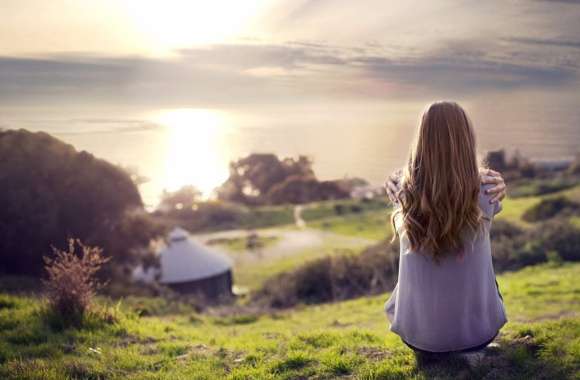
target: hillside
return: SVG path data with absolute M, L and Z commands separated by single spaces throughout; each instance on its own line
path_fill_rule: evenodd
M 159 299 L 129 299 L 114 306 L 103 299 L 98 313 L 92 316 L 82 329 L 52 330 L 38 300 L 34 298 L 3 295 L 0 299 L 0 377 L 7 379 L 255 379 L 339 378 L 376 379 L 412 378 L 507 379 L 532 378 L 560 379 L 577 378 L 580 370 L 580 289 L 576 280 L 580 275 L 580 264 L 545 264 L 498 276 L 498 280 L 505 299 L 510 322 L 502 329 L 498 347 L 490 349 L 486 358 L 470 366 L 462 358 L 451 358 L 442 363 L 417 362 L 414 356 L 387 327 L 382 308 L 388 294 L 339 303 L 261 314 L 238 311 L 219 318 L 220 309 L 211 314 L 198 314 L 183 304 L 172 304 Z
M 306 229 L 288 223 L 255 230 L 259 237 L 271 240 L 263 249 L 251 250 L 244 248 L 244 242 L 249 230 L 241 229 L 197 235 L 205 243 L 215 238 L 223 243 L 215 246 L 231 256 L 235 260 L 234 275 L 236 285 L 253 289 L 258 287 L 268 278 L 278 273 L 293 269 L 307 261 L 325 256 L 358 253 L 367 246 L 391 237 L 391 230 L 389 218 L 390 209 L 387 205 L 386 199 L 378 199 L 368 202 L 346 200 L 315 202 L 304 207 L 302 215 L 306 223 Z M 509 222 L 526 230 L 534 225 L 523 220 L 522 216 L 526 211 L 545 200 L 563 196 L 580 204 L 580 184 L 570 188 L 540 195 L 529 195 L 506 198 L 503 202 L 503 208 L 497 219 Z M 270 213 L 289 213 L 286 206 L 266 207 Z M 576 215 L 569 218 L 580 227 L 580 217 Z M 521 191 L 517 186 L 514 191 Z

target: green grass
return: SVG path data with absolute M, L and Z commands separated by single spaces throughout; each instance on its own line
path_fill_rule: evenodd
M 235 285 L 252 289 L 256 289 L 260 287 L 265 280 L 281 272 L 292 270 L 305 263 L 325 256 L 356 253 L 363 249 L 364 245 L 357 244 L 345 246 L 344 241 L 338 241 L 329 236 L 322 247 L 317 247 L 304 249 L 298 252 L 278 257 L 269 257 L 262 260 L 250 261 L 239 261 L 234 267 L 234 272 L 233 274 Z
M 368 239 L 374 241 L 379 241 L 392 236 L 392 229 L 390 223 L 390 209 L 386 207 L 382 199 L 367 203 L 368 211 L 357 213 L 348 213 L 342 216 L 335 216 L 334 211 L 334 205 L 339 204 L 345 206 L 358 203 L 343 201 L 335 201 L 319 202 L 311 210 L 310 221 L 307 222 L 307 227 L 344 236 Z M 330 254 L 336 254 L 358 252 L 364 247 L 351 246 L 347 251 L 341 242 L 333 242 L 331 238 L 327 238 L 327 242 L 323 248 L 307 249 L 289 256 L 279 257 L 268 257 L 267 259 L 254 262 L 238 264 L 234 271 L 235 281 L 238 285 L 255 289 L 267 278 L 281 272 L 291 270 L 307 261 Z M 521 219 L 524 212 L 538 203 L 543 199 L 563 195 L 576 201 L 580 200 L 580 186 L 547 195 L 512 198 L 510 197 L 504 200 L 502 213 L 498 214 L 498 219 L 506 220 L 524 228 L 531 227 L 531 223 L 526 222 Z M 577 217 L 572 219 L 572 223 L 580 224 Z M 284 228 L 293 228 L 291 225 Z M 306 214 L 306 209 L 302 215 Z
M 248 247 L 248 237 L 236 237 L 234 238 L 221 238 L 211 239 L 205 243 L 208 245 L 216 245 L 225 248 L 230 251 L 237 252 L 244 252 L 250 250 Z M 273 245 L 280 239 L 276 236 L 257 236 L 254 243 L 256 245 L 254 250 L 268 247 Z
M 42 306 L 35 298 L 0 295 L 0 379 L 294 379 L 301 378 L 334 379 L 342 376 L 359 379 L 456 379 L 503 379 L 538 378 L 555 379 L 578 378 L 580 350 L 580 287 L 574 279 L 580 277 L 580 264 L 567 264 L 560 266 L 546 264 L 498 277 L 510 321 L 504 328 L 499 339 L 500 347 L 492 351 L 484 361 L 471 368 L 462 358 L 452 357 L 434 362 L 416 358 L 387 327 L 382 308 L 388 294 L 339 303 L 297 308 L 289 311 L 261 314 L 239 312 L 223 317 L 196 313 L 186 308 L 174 308 L 164 300 L 149 309 L 154 315 L 140 318 L 134 309 L 155 301 L 151 299 L 131 300 L 117 308 L 108 307 L 107 313 L 115 317 L 105 321 L 94 315 L 82 329 L 52 330 L 44 315 Z
M 580 202 L 580 185 L 576 185 L 576 186 L 544 195 L 525 196 L 514 198 L 508 196 L 502 203 L 503 207 L 502 211 L 498 214 L 497 218 L 505 220 L 516 224 L 522 227 L 528 227 L 532 225 L 521 218 L 525 211 L 538 204 L 544 199 L 552 198 L 560 196 L 564 196 L 573 201 Z
M 367 200 L 347 199 L 315 202 L 305 205 L 302 214 L 303 219 L 307 222 L 331 217 L 342 216 L 354 214 L 360 214 L 371 211 L 383 210 L 388 207 L 389 203 L 388 199 L 385 197 L 380 197 Z
M 578 184 L 578 179 L 571 177 L 564 177 L 558 178 L 551 178 L 541 179 L 537 178 L 531 179 L 522 179 L 509 184 L 510 190 L 510 197 L 514 198 L 518 197 L 549 194 L 557 192 L 574 187 Z
M 390 209 L 385 209 L 377 211 L 370 211 L 359 214 L 352 214 L 345 216 L 336 216 L 322 219 L 308 224 L 309 228 L 315 228 L 339 234 L 364 238 L 379 241 L 388 238 L 392 235 L 392 230 L 390 224 Z

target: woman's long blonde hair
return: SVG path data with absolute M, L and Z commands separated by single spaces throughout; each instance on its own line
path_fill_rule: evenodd
M 463 250 L 462 238 L 466 228 L 475 232 L 480 224 L 481 216 L 478 200 L 480 185 L 475 136 L 472 124 L 464 110 L 455 102 L 437 102 L 430 105 L 423 114 L 415 141 L 401 183 L 401 187 L 397 195 L 401 207 L 392 215 L 392 222 L 395 227 L 395 218 L 402 216 L 403 229 L 407 235 L 412 250 L 420 250 L 430 255 L 437 261 L 442 257 L 450 253 L 458 253 Z

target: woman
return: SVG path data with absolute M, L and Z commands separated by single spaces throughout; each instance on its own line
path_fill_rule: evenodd
M 392 222 L 400 243 L 400 258 L 398 283 L 385 305 L 385 311 L 391 324 L 390 329 L 401 337 L 407 345 L 419 352 L 460 352 L 483 348 L 493 340 L 507 320 L 503 303 L 495 278 L 490 249 L 490 228 L 494 215 L 502 209 L 500 201 L 505 194 L 505 185 L 495 172 L 482 170 L 482 174 L 493 175 L 492 179 L 480 174 L 477 162 L 475 137 L 472 125 L 464 110 L 454 102 L 438 102 L 430 105 L 423 114 L 413 148 L 402 178 L 396 186 L 393 180 L 387 185 L 396 192 L 391 191 L 395 205 Z M 497 183 L 496 187 L 484 182 Z

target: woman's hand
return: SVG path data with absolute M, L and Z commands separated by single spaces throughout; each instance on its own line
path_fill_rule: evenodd
M 490 202 L 495 203 L 504 199 L 507 194 L 506 190 L 507 188 L 505 182 L 500 173 L 491 169 L 480 169 L 480 176 L 482 184 L 493 184 L 494 186 L 486 190 L 486 193 L 492 196 Z M 396 193 L 398 192 L 402 175 L 402 170 L 400 169 L 389 176 L 384 185 L 389 199 L 394 203 L 398 203 L 398 199 L 396 197 Z
M 504 199 L 507 193 L 506 190 L 506 185 L 500 173 L 491 169 L 480 169 L 480 176 L 482 184 L 493 184 L 494 186 L 486 190 L 486 194 L 491 195 L 490 203 L 495 203 Z
M 389 176 L 384 185 L 388 197 L 392 203 L 397 203 L 399 202 L 396 195 L 399 190 L 400 186 L 400 182 L 402 175 L 402 170 L 398 169 Z

